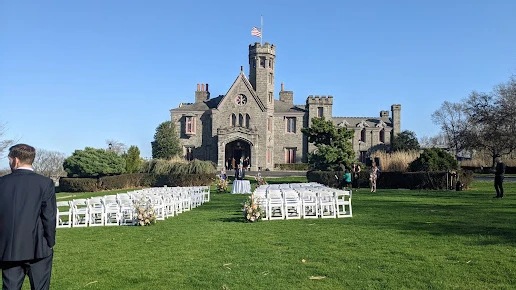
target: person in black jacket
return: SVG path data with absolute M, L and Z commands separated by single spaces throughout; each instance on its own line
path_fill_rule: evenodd
M 54 183 L 51 179 L 40 175 L 33 172 L 32 165 L 36 153 L 34 147 L 24 144 L 16 144 L 9 149 L 8 158 L 12 173 L 0 178 L 0 265 L 2 272 L 3 289 L 21 289 L 26 275 L 28 275 L 32 289 L 49 289 L 52 268 L 53 248 L 55 244 L 56 224 L 56 213 L 57 209 Z
M 497 195 L 493 198 L 504 198 L 503 182 L 505 171 L 506 165 L 501 161 L 501 157 L 498 153 L 495 157 L 496 166 L 495 168 L 495 172 L 494 185 Z
M 242 163 L 240 163 L 235 171 L 235 180 L 243 180 L 245 177 L 245 170 Z

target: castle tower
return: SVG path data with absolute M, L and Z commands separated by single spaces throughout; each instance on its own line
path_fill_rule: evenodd
M 394 104 L 391 106 L 392 118 L 393 129 L 392 131 L 393 137 L 401 132 L 401 105 L 399 104 Z
M 249 45 L 249 60 L 250 68 L 249 79 L 258 96 L 269 112 L 274 110 L 274 80 L 275 50 L 275 46 L 266 42 L 262 45 L 258 42 L 253 45 Z

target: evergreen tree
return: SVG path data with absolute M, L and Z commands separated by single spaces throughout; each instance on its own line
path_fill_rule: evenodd
M 320 170 L 330 170 L 335 169 L 339 170 L 341 166 L 346 166 L 346 168 L 350 168 L 355 158 L 355 153 L 352 148 L 351 140 L 353 137 L 353 131 L 337 127 L 329 120 L 322 118 L 312 118 L 312 126 L 308 128 L 302 128 L 302 132 L 307 136 L 309 143 L 313 143 L 318 149 L 313 153 L 309 153 L 308 159 L 311 169 Z
M 181 148 L 179 144 L 179 140 L 177 132 L 174 124 L 170 121 L 167 121 L 160 124 L 156 129 L 153 142 L 151 142 L 152 148 L 152 157 L 160 159 L 170 159 L 177 155 L 181 152 Z
M 63 165 L 64 169 L 67 173 L 68 177 L 95 177 L 100 176 L 121 174 L 125 172 L 125 162 L 124 158 L 116 154 L 115 152 L 103 149 L 98 149 L 87 147 L 83 150 L 75 150 L 71 156 L 65 159 Z
M 400 133 L 394 136 L 392 140 L 391 141 L 391 150 L 392 152 L 399 151 L 406 151 L 419 150 L 420 146 L 417 138 L 415 132 L 407 130 L 405 130 Z
M 138 147 L 136 146 L 130 146 L 130 147 L 127 152 L 128 153 L 123 154 L 124 159 L 125 157 L 126 165 L 126 172 L 129 173 L 135 173 L 140 172 L 140 171 L 142 164 L 142 160 L 140 157 L 140 151 Z

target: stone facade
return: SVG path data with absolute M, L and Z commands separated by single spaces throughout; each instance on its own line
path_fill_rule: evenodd
M 387 111 L 381 111 L 378 117 L 334 117 L 332 113 L 333 103 L 333 96 L 308 96 L 304 105 L 293 105 L 294 92 L 285 90 L 282 83 L 278 101 L 274 96 L 274 88 L 275 46 L 268 43 L 249 45 L 249 78 L 243 73 L 243 68 L 226 94 L 211 99 L 208 84 L 197 84 L 194 103 L 182 103 L 176 108 L 170 110 L 172 122 L 176 124 L 185 159 L 193 159 L 210 160 L 216 163 L 218 168 L 232 166 L 234 157 L 237 165 L 239 159 L 249 158 L 251 170 L 274 170 L 275 164 L 307 162 L 308 153 L 316 149 L 307 140 L 301 132 L 301 128 L 310 126 L 312 118 L 321 116 L 331 120 L 336 126 L 345 127 L 355 132 L 352 143 L 358 159 L 363 163 L 372 149 L 388 149 L 392 135 L 400 132 L 401 120 L 401 104 L 391 105 L 392 119 Z

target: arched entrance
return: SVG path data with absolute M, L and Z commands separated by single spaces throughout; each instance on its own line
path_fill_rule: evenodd
M 241 159 L 246 165 L 251 164 L 251 147 L 249 143 L 243 140 L 236 140 L 229 143 L 225 145 L 225 154 L 226 158 L 225 163 L 225 167 L 229 170 L 234 169 L 240 162 Z

